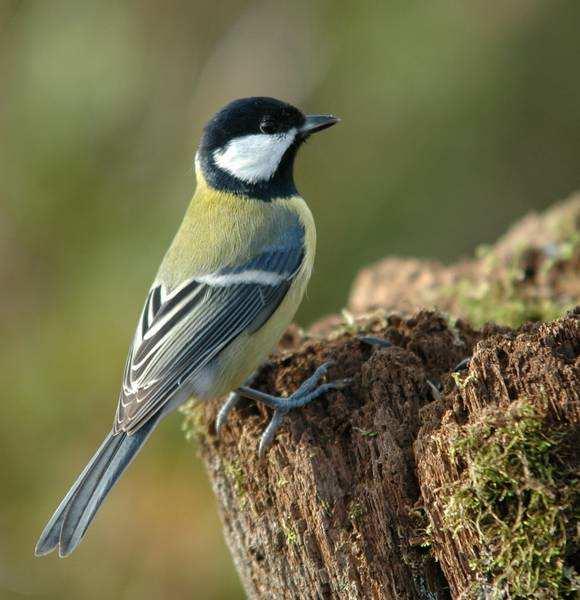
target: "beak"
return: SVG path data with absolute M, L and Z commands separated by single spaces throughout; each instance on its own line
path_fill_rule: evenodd
M 321 131 L 334 125 L 340 121 L 338 117 L 331 115 L 307 115 L 304 123 L 298 132 L 304 136 L 308 136 L 313 133 Z

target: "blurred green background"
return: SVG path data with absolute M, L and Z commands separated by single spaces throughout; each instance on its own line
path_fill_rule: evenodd
M 578 186 L 580 170 L 580 2 L 535 0 L 420 2 L 306 2 L 196 2 L 177 0 L 82 1 L 78 0 L 0 1 L 0 358 L 2 389 L 0 413 L 0 597 L 61 599 L 242 598 L 242 593 L 221 536 L 215 503 L 194 449 L 183 440 L 177 415 L 164 424 L 105 505 L 80 549 L 67 560 L 32 558 L 34 542 L 58 501 L 100 441 L 111 423 L 126 350 L 146 291 L 194 188 L 192 160 L 202 124 L 217 108 L 234 97 L 261 94 L 283 98 L 313 112 L 332 112 L 343 117 L 341 125 L 315 139 L 303 150 L 297 164 L 297 183 L 316 215 L 319 235 L 317 266 L 298 320 L 304 325 L 343 306 L 353 276 L 361 266 L 390 253 L 452 259 L 497 236 L 515 217 L 565 196 Z

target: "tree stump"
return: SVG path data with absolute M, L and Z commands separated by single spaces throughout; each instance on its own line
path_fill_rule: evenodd
M 331 317 L 313 328 L 308 336 L 291 327 L 278 352 L 253 385 L 275 394 L 291 394 L 323 361 L 334 360 L 327 379 L 352 378 L 348 388 L 332 392 L 289 415 L 264 459 L 257 458 L 259 438 L 270 417 L 269 409 L 247 401 L 232 413 L 219 439 L 213 429 L 219 403 L 211 403 L 186 411 L 186 430 L 195 436 L 218 502 L 224 533 L 246 593 L 251 598 L 350 599 L 564 597 L 579 583 L 573 564 L 578 548 L 572 507 L 577 506 L 579 394 L 580 311 L 573 311 L 550 323 L 529 323 L 517 328 L 491 322 L 481 327 L 433 310 L 420 310 L 409 316 L 393 312 L 398 302 L 406 311 L 417 307 L 412 303 L 436 304 L 449 293 L 448 285 L 437 298 L 430 282 L 430 303 L 413 287 L 409 297 L 402 286 L 382 302 L 389 309 L 350 318 Z M 550 314 L 571 304 L 578 284 L 578 228 L 554 228 L 553 239 L 530 238 L 524 247 L 500 243 L 493 262 L 500 293 L 508 294 L 508 277 L 515 277 L 506 302 L 522 301 L 522 315 L 542 309 Z M 460 264 L 458 280 L 493 279 L 479 261 Z M 362 301 L 361 282 L 377 289 L 385 285 L 379 274 L 359 278 L 351 303 L 361 310 L 371 308 Z M 391 348 L 372 347 L 360 338 L 364 332 L 391 341 Z M 580 199 L 556 210 L 578 219 Z M 473 356 L 467 371 L 453 372 L 454 366 L 467 356 Z M 455 297 L 457 313 L 468 315 Z M 550 212 L 543 220 L 558 219 Z M 430 270 L 416 262 L 414 268 Z

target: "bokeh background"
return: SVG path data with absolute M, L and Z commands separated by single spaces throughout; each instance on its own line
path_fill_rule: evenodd
M 177 415 L 165 423 L 106 503 L 81 548 L 67 560 L 32 558 L 33 544 L 54 507 L 110 426 L 126 350 L 146 291 L 195 185 L 191 163 L 202 124 L 223 102 L 245 95 L 274 95 L 313 112 L 335 112 L 344 122 L 309 143 L 298 160 L 297 180 L 318 221 L 319 247 L 316 271 L 297 320 L 304 325 L 343 306 L 352 277 L 362 265 L 388 254 L 427 256 L 450 260 L 495 237 L 516 217 L 565 196 L 580 184 L 580 2 L 534 0 L 421 2 L 305 1 L 59 0 L 1 1 L 0 6 L 0 493 L 0 598 L 237 599 L 243 595 L 222 539 L 215 504 L 193 446 L 184 442 Z

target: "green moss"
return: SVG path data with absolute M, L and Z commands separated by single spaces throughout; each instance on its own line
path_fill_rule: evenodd
M 359 502 L 354 500 L 349 503 L 347 510 L 348 518 L 353 522 L 360 520 L 364 514 L 364 506 Z
M 448 328 L 453 337 L 453 344 L 459 347 L 464 347 L 465 343 L 462 337 L 462 333 L 458 327 L 458 319 L 454 316 L 447 312 L 443 311 L 442 310 L 441 314 L 445 320 Z
M 333 510 L 333 503 L 331 506 L 331 502 L 326 498 L 325 498 L 318 492 L 316 496 L 316 498 L 323 512 L 328 516 L 330 516 Z
M 476 255 L 482 262 L 483 272 L 481 281 L 476 282 L 466 277 L 443 292 L 450 298 L 456 298 L 461 309 L 474 326 L 480 327 L 487 322 L 491 322 L 516 328 L 527 321 L 550 321 L 559 317 L 574 306 L 574 302 L 562 301 L 546 298 L 541 291 L 541 281 L 547 279 L 550 271 L 558 266 L 571 260 L 580 252 L 580 233 L 575 219 L 562 219 L 553 228 L 556 241 L 541 249 L 542 257 L 539 269 L 540 284 L 532 286 L 525 285 L 525 274 L 522 267 L 524 254 L 532 248 L 524 245 L 514 251 L 513 255 L 505 265 L 488 245 L 476 249 Z
M 571 466 L 571 443 L 562 429 L 550 428 L 542 411 L 523 401 L 512 403 L 510 410 L 490 412 L 477 424 L 464 428 L 452 445 L 451 456 L 466 465 L 461 479 L 446 491 L 444 516 L 445 526 L 454 534 L 462 530 L 478 540 L 476 555 L 469 566 L 478 574 L 478 583 L 473 591 L 475 597 L 485 592 L 489 598 L 554 598 L 571 597 L 580 580 L 569 561 L 578 548 L 576 529 L 580 496 L 578 475 Z
M 334 327 L 330 333 L 325 333 L 323 337 L 327 342 L 335 340 L 346 335 L 352 336 L 384 329 L 388 325 L 387 312 L 383 309 L 376 309 L 370 312 L 360 315 L 353 315 L 347 308 L 341 309 L 342 322 Z
M 234 491 L 240 502 L 240 506 L 244 508 L 246 501 L 245 495 L 246 493 L 246 479 L 244 470 L 238 461 L 229 461 L 225 460 L 223 463 L 224 473 L 231 483 Z
M 185 435 L 187 441 L 199 440 L 207 434 L 207 427 L 203 418 L 203 406 L 194 400 L 190 400 L 179 408 L 179 412 L 185 416 L 181 424 L 181 428 Z
M 354 598 L 360 598 L 360 590 L 356 582 L 352 580 L 353 575 L 349 573 L 348 569 L 344 571 L 342 576 L 334 582 L 335 593 L 332 597 L 346 600 L 350 600 Z
M 456 386 L 460 389 L 464 389 L 469 383 L 477 381 L 477 377 L 474 373 L 470 373 L 466 374 L 459 372 L 452 372 L 451 375 L 454 381 Z
M 449 295 L 457 298 L 461 309 L 472 324 L 476 327 L 480 327 L 489 322 L 516 328 L 528 321 L 541 322 L 551 321 L 559 317 L 573 307 L 573 303 L 564 303 L 549 299 L 533 296 L 527 297 L 521 293 L 517 285 L 517 280 L 510 274 L 499 280 L 490 279 L 476 284 L 472 281 L 466 279 L 459 282 L 448 291 Z
M 353 429 L 357 431 L 364 437 L 370 438 L 375 437 L 378 435 L 378 431 L 372 430 L 367 430 L 357 427 L 353 427 Z
M 286 539 L 287 543 L 290 545 L 295 545 L 299 543 L 299 538 L 298 534 L 295 529 L 287 525 L 282 524 L 282 530 Z
M 410 509 L 408 513 L 410 525 L 411 525 L 412 531 L 410 538 L 410 543 L 412 547 L 429 548 L 433 545 L 433 526 L 426 511 L 424 506 L 417 506 Z
M 318 496 L 318 499 L 321 507 L 323 511 L 326 515 L 330 515 L 332 511 L 329 501 L 325 499 Z

